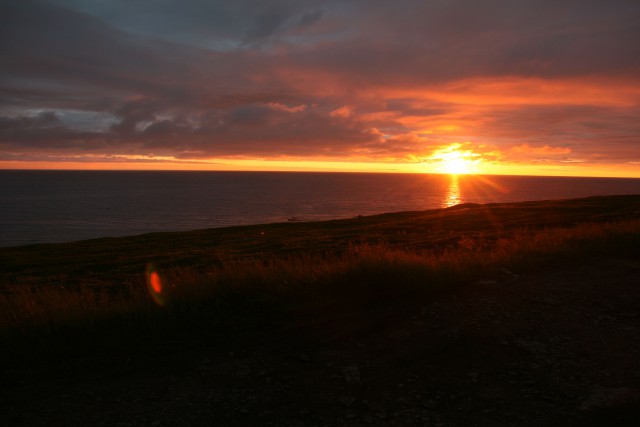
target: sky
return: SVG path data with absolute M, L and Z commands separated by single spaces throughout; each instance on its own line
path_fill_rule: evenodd
M 640 177 L 640 0 L 627 0 L 65 0 L 0 0 L 0 168 L 259 170 L 325 170 L 440 173 L 455 172 L 537 175 L 617 176 Z

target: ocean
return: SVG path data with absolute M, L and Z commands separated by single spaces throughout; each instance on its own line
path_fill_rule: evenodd
M 459 176 L 415 174 L 264 172 L 174 172 L 128 171 L 24 171 L 0 170 L 0 246 L 13 246 L 40 243 L 65 242 L 95 238 L 123 236 L 165 231 L 177 231 L 274 222 L 326 220 L 391 212 L 436 209 L 463 203 L 486 203 L 575 198 L 599 195 L 640 194 L 640 179 L 500 176 Z

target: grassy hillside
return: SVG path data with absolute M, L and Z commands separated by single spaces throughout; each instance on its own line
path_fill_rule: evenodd
M 640 195 L 571 200 L 482 205 L 461 205 L 453 208 L 421 212 L 408 212 L 315 223 L 287 223 L 205 230 L 182 233 L 150 234 L 132 237 L 0 249 L 3 292 L 0 301 L 0 330 L 26 332 L 41 328 L 51 332 L 74 323 L 86 325 L 83 319 L 123 319 L 128 332 L 137 323 L 145 324 L 148 316 L 176 319 L 217 315 L 225 310 L 211 308 L 233 299 L 282 301 L 297 297 L 316 301 L 352 298 L 375 303 L 398 295 L 427 293 L 489 277 L 495 271 L 521 271 L 588 260 L 614 252 L 633 254 L 638 252 Z
M 372 424 L 370 401 L 386 407 L 397 425 L 418 425 L 417 416 L 466 425 L 529 425 L 563 419 L 570 425 L 585 425 L 572 408 L 589 403 L 588 384 L 619 384 L 639 369 L 634 351 L 640 351 L 632 336 L 639 326 L 640 195 L 505 204 L 471 205 L 421 212 L 407 212 L 316 223 L 285 223 L 138 236 L 0 249 L 0 331 L 3 398 L 24 411 L 35 400 L 54 413 L 64 398 L 38 394 L 69 380 L 68 393 L 88 407 L 60 416 L 61 423 L 92 424 L 114 419 L 106 402 L 91 403 L 84 387 L 104 387 L 104 396 L 144 385 L 141 413 L 141 424 L 172 425 L 187 418 L 191 426 L 222 419 L 224 425 L 253 425 L 258 412 L 266 414 L 270 424 L 289 425 L 309 411 L 324 415 L 326 425 L 354 425 L 346 419 Z M 217 395 L 215 406 L 183 407 L 180 398 L 170 404 L 171 412 L 158 408 L 152 395 L 151 376 L 160 375 L 164 385 L 183 377 L 183 392 L 199 402 L 205 392 Z M 514 402 L 501 420 L 489 416 L 495 403 L 493 386 Z M 257 389 L 278 401 L 252 405 L 248 412 L 231 410 Z M 236 374 L 245 367 L 227 367 L 240 351 L 245 364 L 267 374 Z M 607 340 L 603 355 L 586 354 L 576 359 L 575 352 Z M 559 387 L 574 396 L 560 406 L 547 404 Z M 636 377 L 625 389 L 633 407 L 640 382 Z M 617 425 L 639 421 L 633 414 L 615 412 Z M 434 396 L 409 404 L 407 396 L 421 395 L 430 387 Z M 31 424 L 11 418 L 18 425 L 37 425 L 49 420 L 33 415 Z M 600 375 L 611 357 L 617 357 L 616 370 Z M 457 395 L 481 386 L 463 403 Z M 513 417 L 527 412 L 534 422 L 529 424 Z M 358 377 L 363 368 L 372 376 L 368 383 Z M 157 411 L 165 411 L 160 424 L 152 416 Z M 512 397 L 526 389 L 526 399 Z M 342 368 L 328 376 L 337 362 Z M 514 374 L 502 375 L 508 365 Z M 476 378 L 487 374 L 487 384 Z

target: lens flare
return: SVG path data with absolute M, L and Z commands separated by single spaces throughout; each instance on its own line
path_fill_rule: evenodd
M 164 291 L 164 287 L 162 278 L 153 263 L 147 264 L 145 275 L 147 287 L 149 293 L 154 302 L 160 306 L 165 305 L 166 301 L 166 296 Z
M 150 280 L 150 284 L 152 288 L 155 293 L 161 293 L 162 291 L 162 285 L 161 280 L 157 272 L 155 272 L 155 271 L 151 273 L 149 280 Z

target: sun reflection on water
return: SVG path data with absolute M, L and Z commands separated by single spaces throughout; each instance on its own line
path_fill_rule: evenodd
M 448 190 L 441 204 L 442 207 L 445 208 L 453 206 L 462 203 L 462 195 L 460 189 L 459 183 L 459 179 L 457 175 L 451 175 Z

